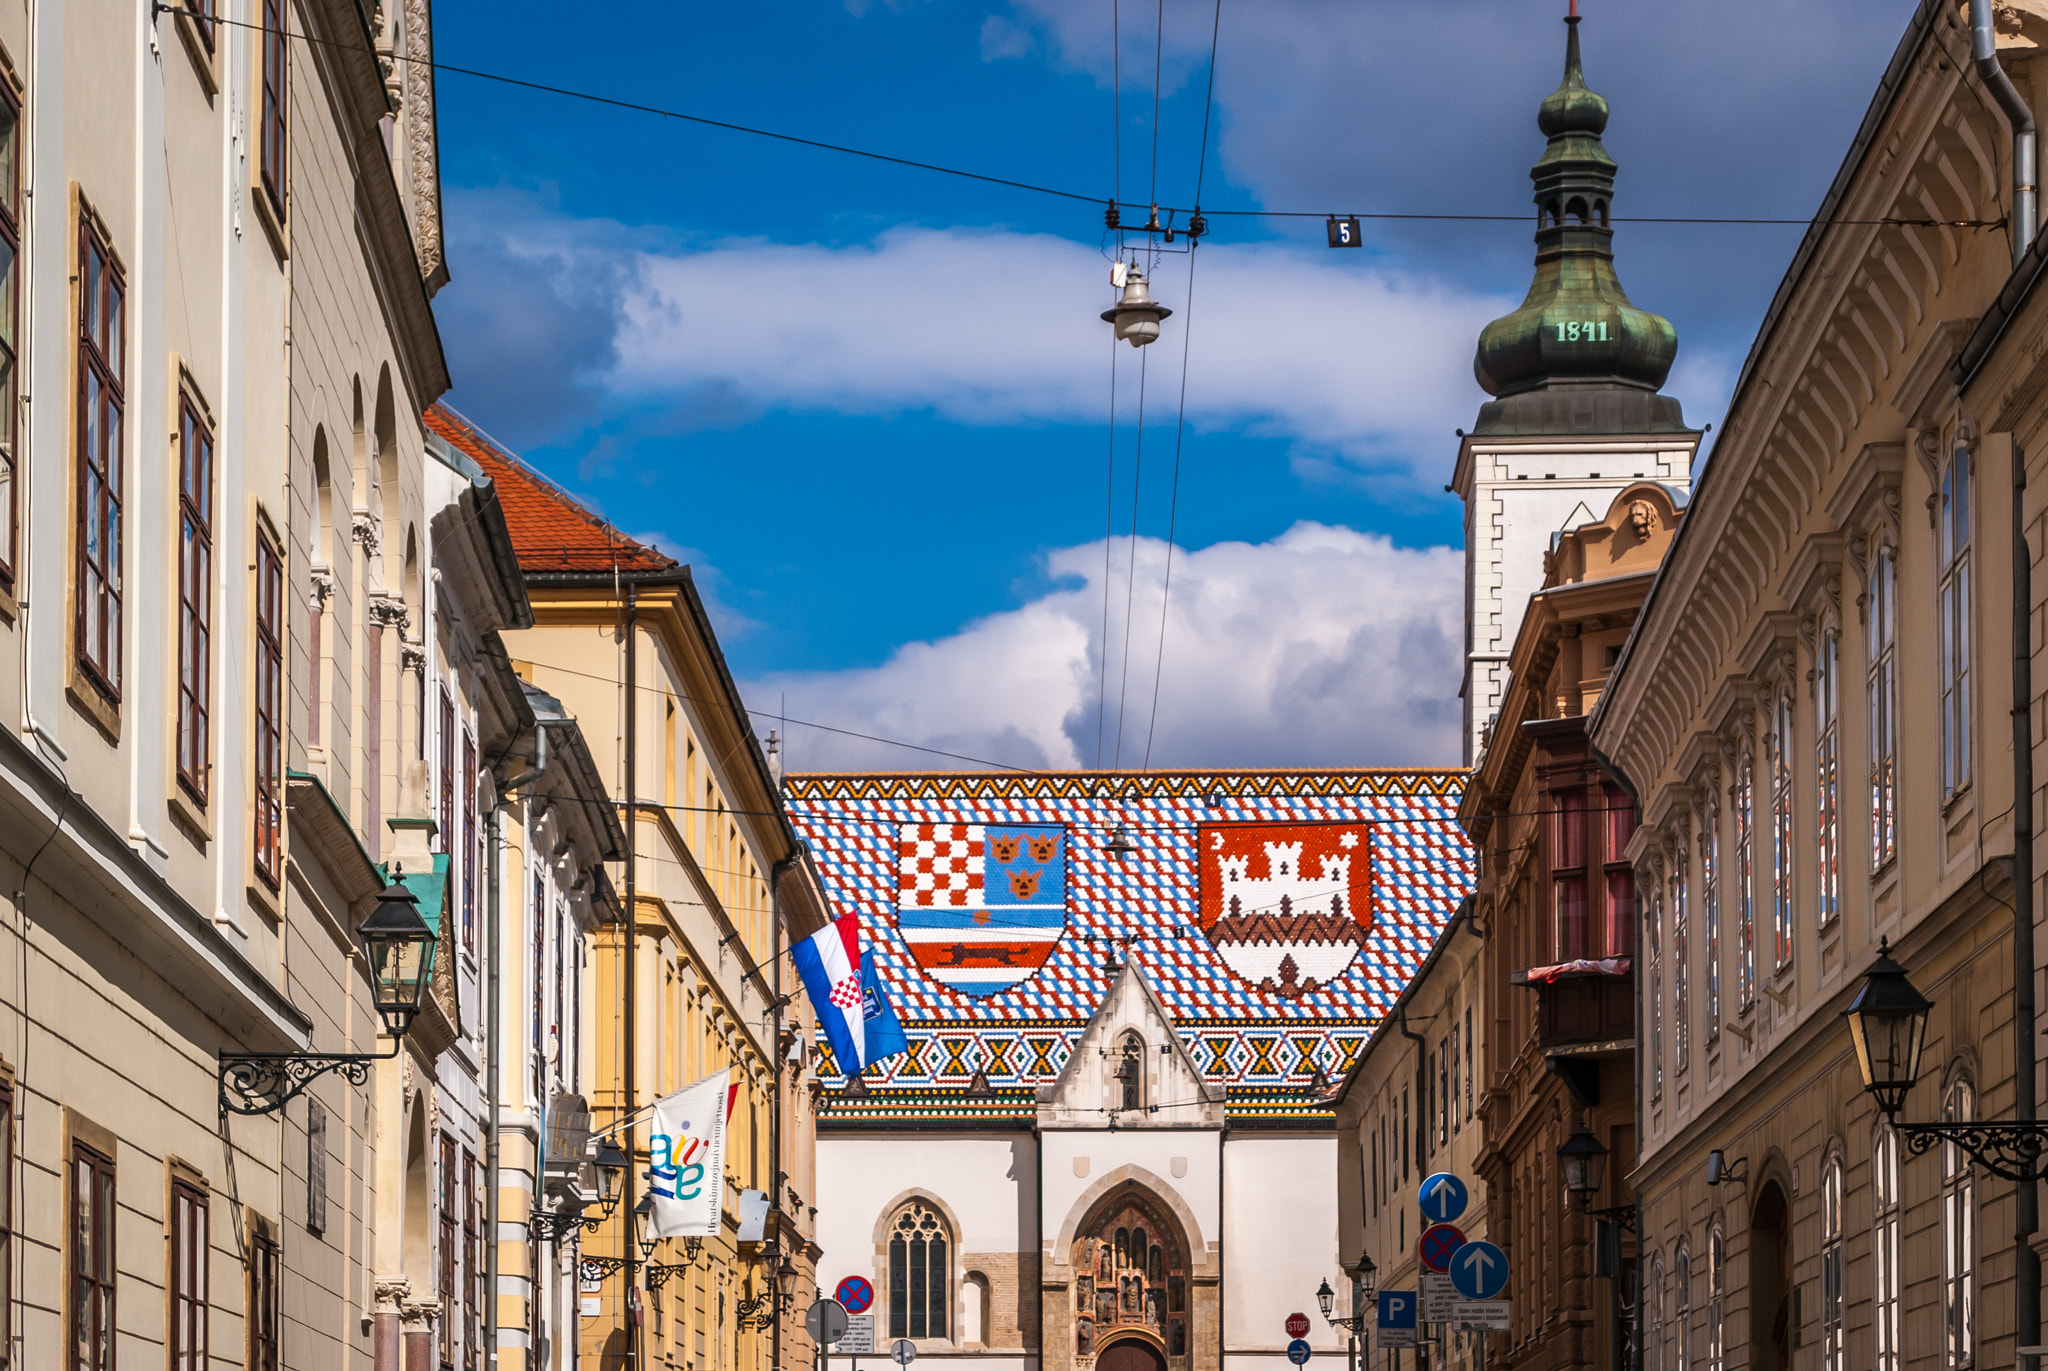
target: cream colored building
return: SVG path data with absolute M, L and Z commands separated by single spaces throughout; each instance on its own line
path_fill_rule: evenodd
M 2026 532 L 2038 557 L 2042 498 L 2039 246 L 2013 272 L 2010 127 L 1971 56 L 1968 6 L 1930 2 L 1919 7 L 1765 319 L 1678 537 L 1589 724 L 1591 744 L 1640 799 L 1644 822 L 1631 845 L 1649 942 L 1669 950 L 1667 988 L 1684 976 L 1689 996 L 1645 997 L 1638 1057 L 1641 1159 L 1630 1179 L 1641 1204 L 1648 1365 L 1842 1368 L 2015 1364 L 2015 1188 L 1942 1146 L 1917 1156 L 1884 1123 L 1862 1084 L 1841 1016 L 1883 944 L 1934 1001 L 1923 1076 L 1901 1119 L 2013 1117 L 2015 1034 L 2038 1056 L 2035 1024 L 2015 1025 L 2011 856 L 2013 852 L 2012 475 L 2015 443 L 2029 459 Z M 1983 8 L 2001 57 L 2037 110 L 2048 95 L 2048 8 L 2030 1 Z
M 581 1282 L 580 1344 L 585 1363 L 620 1367 L 627 1351 L 628 1289 L 641 1304 L 641 1365 L 765 1370 L 810 1360 L 801 1318 L 812 1297 L 816 1256 L 813 1075 L 806 1060 L 813 1019 L 784 953 L 822 926 L 826 903 L 783 812 L 777 780 L 733 682 L 687 568 L 628 539 L 450 410 L 430 416 L 437 433 L 481 466 L 504 501 L 533 611 L 533 626 L 505 637 L 520 674 L 581 720 L 596 771 L 624 816 L 630 858 L 609 868 L 623 908 L 633 909 L 630 980 L 623 921 L 597 928 L 588 969 L 580 1068 L 598 1128 L 716 1070 L 730 1067 L 738 1089 L 727 1139 L 725 1232 L 696 1244 L 670 1239 L 651 1258 L 664 1272 L 650 1285 L 622 1213 L 580 1243 L 583 1256 L 634 1259 L 635 1267 Z M 769 1198 L 764 1236 L 742 1240 L 739 1223 L 746 1191 Z M 506 1177 L 501 1253 L 527 1247 L 505 1237 L 524 1226 L 512 1206 L 517 1180 Z M 538 1248 L 565 1273 L 572 1260 L 566 1243 Z M 500 1310 L 515 1291 L 500 1280 Z

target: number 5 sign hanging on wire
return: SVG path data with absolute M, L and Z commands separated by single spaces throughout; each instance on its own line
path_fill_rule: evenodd
M 1362 237 L 1359 219 L 1355 216 L 1342 217 L 1332 216 L 1327 222 L 1328 247 L 1333 248 L 1362 248 Z

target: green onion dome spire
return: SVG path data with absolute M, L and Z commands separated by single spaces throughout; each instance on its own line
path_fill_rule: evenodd
M 1531 173 L 1538 212 L 1536 271 L 1523 305 L 1483 329 L 1474 363 L 1478 384 L 1499 400 L 1483 408 L 1480 427 L 1586 427 L 1586 421 L 1564 422 L 1559 404 L 1525 403 L 1508 407 L 1525 413 L 1509 416 L 1501 403 L 1514 397 L 1553 390 L 1632 391 L 1647 398 L 1668 376 L 1678 346 L 1675 331 L 1667 319 L 1633 306 L 1613 271 L 1610 210 L 1616 166 L 1599 139 L 1610 116 L 1606 100 L 1586 86 L 1581 65 L 1577 12 L 1568 16 L 1565 71 L 1562 83 L 1540 106 L 1537 122 L 1550 141 Z M 1654 405 L 1639 400 L 1595 405 L 1605 419 L 1629 429 L 1683 427 L 1676 402 L 1659 397 Z M 1563 406 L 1577 414 L 1594 396 L 1581 396 Z

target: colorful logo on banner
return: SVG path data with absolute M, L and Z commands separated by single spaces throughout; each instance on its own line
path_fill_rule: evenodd
M 899 827 L 897 925 L 915 960 L 928 976 L 958 993 L 976 996 L 994 995 L 1028 978 L 1042 966 L 1067 927 L 1068 835 L 1062 827 L 965 824 L 906 824 Z
M 1294 1000 L 1309 996 L 1345 973 L 1363 948 L 1371 917 L 1371 863 L 1369 831 L 1364 824 L 1207 825 L 1201 827 L 1201 928 L 1232 973 L 1263 994 Z

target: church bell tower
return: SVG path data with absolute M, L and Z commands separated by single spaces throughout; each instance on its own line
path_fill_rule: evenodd
M 1535 273 L 1523 304 L 1482 330 L 1474 362 L 1476 380 L 1492 396 L 1461 443 L 1452 485 L 1466 504 L 1466 663 L 1463 687 L 1466 764 L 1472 764 L 1487 745 L 1508 673 L 1508 662 L 1530 595 L 1543 585 L 1543 557 L 1554 535 L 1603 516 L 1615 494 L 1635 479 L 1657 479 L 1684 502 L 1701 431 L 1687 428 L 1677 399 L 1659 393 L 1677 352 L 1677 336 L 1669 321 L 1632 304 L 1613 271 L 1611 211 L 1617 167 L 1600 140 L 1609 118 L 1608 104 L 1583 81 L 1576 0 L 1571 0 L 1563 82 L 1540 106 L 1537 121 L 1549 144 L 1531 172 L 1537 216 Z

